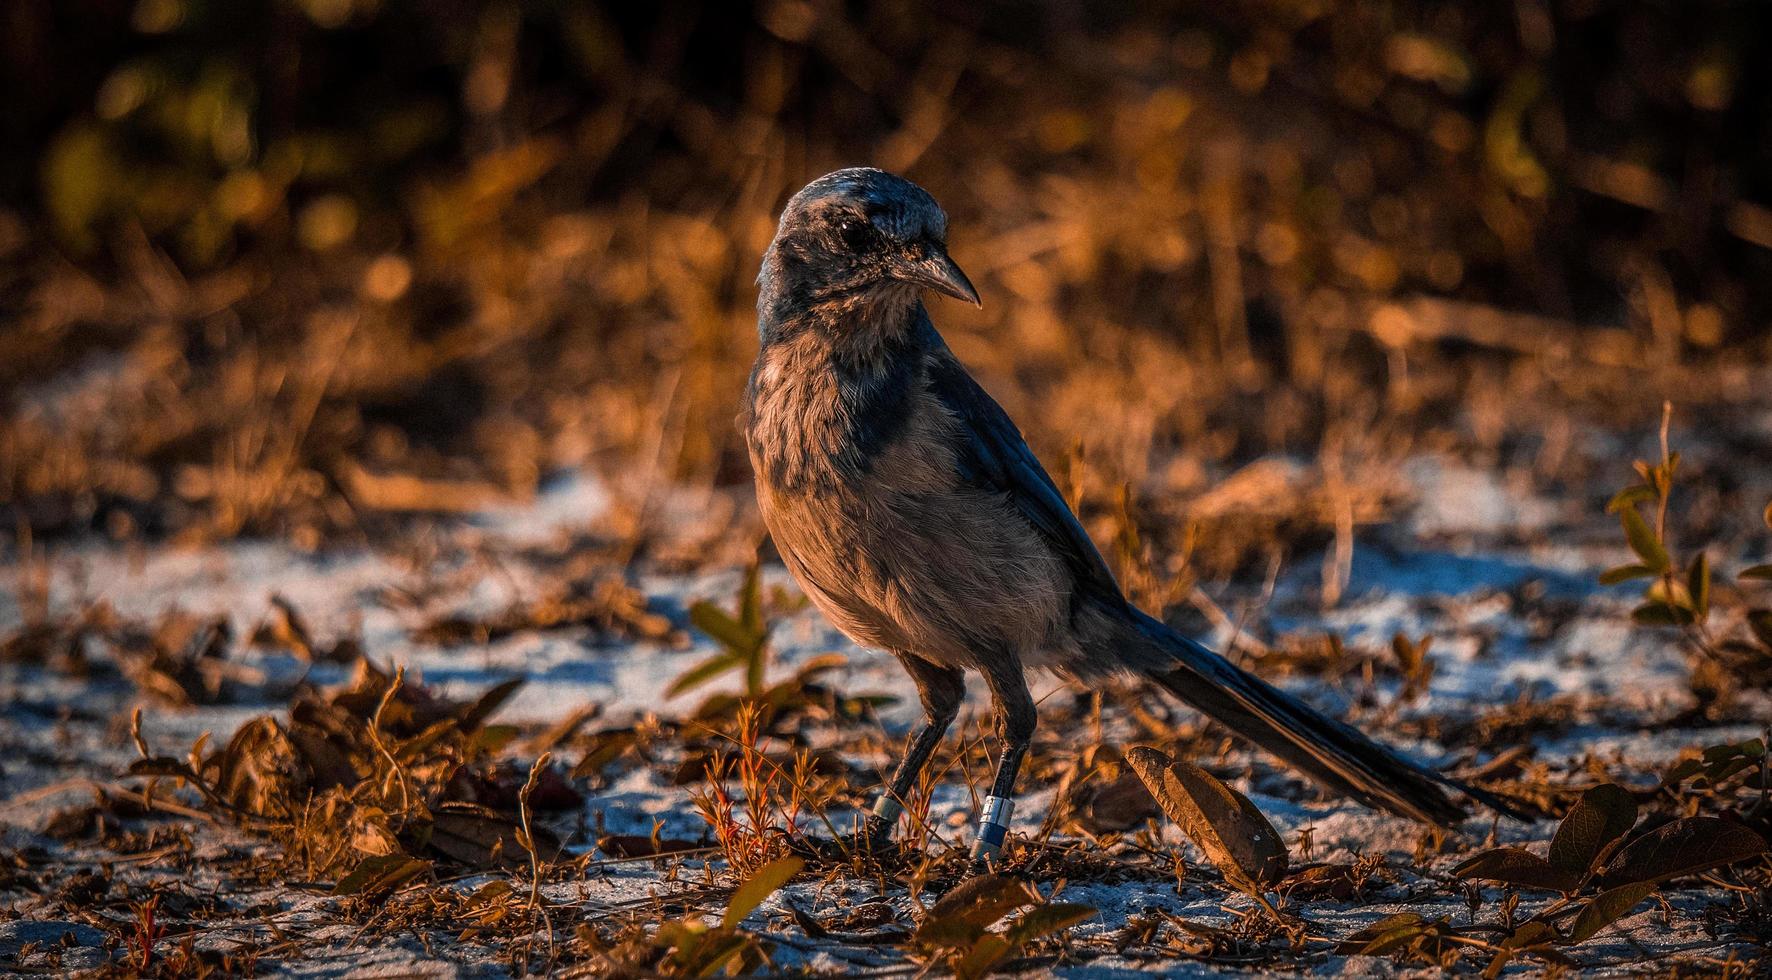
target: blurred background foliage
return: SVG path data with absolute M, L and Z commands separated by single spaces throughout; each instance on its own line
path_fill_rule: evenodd
M 1745 381 L 1680 366 L 1765 362 L 1772 295 L 1772 110 L 1766 5 L 1752 2 L 1285 0 L 1147 4 L 840 2 L 589 4 L 552 0 L 8 0 L 0 30 L 0 518 L 38 533 L 288 533 L 310 542 L 410 513 L 463 510 L 531 493 L 549 472 L 591 464 L 637 495 L 665 483 L 742 488 L 746 463 L 731 420 L 754 347 L 753 274 L 784 197 L 822 171 L 863 163 L 905 172 L 929 188 L 951 213 L 954 252 L 987 297 L 983 312 L 943 305 L 937 321 L 1092 510 L 1161 509 L 1234 465 L 1273 452 L 1383 459 L 1404 439 L 1529 460 L 1555 478 L 1580 475 L 1543 413 L 1550 402 L 1583 401 L 1649 419 L 1662 392 L 1728 399 Z

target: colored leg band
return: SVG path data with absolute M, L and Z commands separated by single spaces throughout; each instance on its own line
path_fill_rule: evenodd
M 896 800 L 889 796 L 883 795 L 876 800 L 872 810 L 872 815 L 887 824 L 894 824 L 903 811 L 903 806 Z
M 972 853 L 974 860 L 990 858 L 999 853 L 1007 835 L 1014 807 L 1013 799 L 1003 797 L 987 796 L 984 805 Z

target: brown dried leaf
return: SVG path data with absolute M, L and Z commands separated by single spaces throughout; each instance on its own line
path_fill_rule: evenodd
M 470 706 L 456 716 L 457 725 L 465 732 L 471 732 L 483 725 L 514 693 L 526 683 L 526 677 L 513 677 L 486 691 Z
M 1548 860 L 1519 847 L 1503 847 L 1482 852 L 1462 863 L 1453 870 L 1458 877 L 1498 881 L 1517 886 L 1562 891 L 1573 889 L 1580 883 L 1580 871 L 1574 872 L 1553 866 Z
M 244 812 L 268 816 L 286 816 L 293 812 L 306 788 L 313 785 L 313 771 L 281 725 L 273 717 L 261 716 L 241 727 L 222 750 L 204 762 L 204 771 L 214 773 L 213 782 L 217 795 L 224 801 Z
M 433 814 L 428 838 L 425 842 L 430 848 L 451 859 L 467 866 L 480 868 L 516 866 L 527 862 L 527 857 L 518 843 L 519 824 L 514 817 L 506 816 L 486 808 L 469 804 L 452 803 L 440 805 Z M 536 828 L 536 848 L 545 858 L 558 850 L 560 842 L 542 828 Z
M 915 943 L 924 947 L 961 947 L 970 945 L 990 927 L 1014 910 L 1039 903 L 1040 896 L 1027 881 L 1001 873 L 990 873 L 967 879 L 943 896 L 930 910 L 914 936 Z
M 1143 824 L 1148 819 L 1158 816 L 1162 812 L 1154 798 L 1136 773 L 1126 770 L 1113 779 L 1087 787 L 1093 790 L 1080 807 L 1079 820 L 1090 832 L 1095 834 L 1121 832 Z
M 1150 747 L 1138 746 L 1127 752 L 1127 761 L 1165 811 L 1233 884 L 1267 888 L 1284 878 L 1288 862 L 1288 853 L 1278 833 L 1249 799 L 1197 766 L 1178 761 Z
M 1606 847 L 1629 832 L 1637 817 L 1637 803 L 1629 792 L 1616 784 L 1604 783 L 1588 789 L 1570 810 L 1559 826 L 1549 848 L 1549 863 L 1560 872 L 1583 876 Z
M 1577 944 L 1585 941 L 1625 915 L 1658 887 L 1655 882 L 1645 881 L 1624 885 L 1607 890 L 1584 904 L 1564 941 L 1569 944 Z
M 367 857 L 349 874 L 334 886 L 333 895 L 369 895 L 393 890 L 415 877 L 430 871 L 432 863 L 401 853 Z
M 1691 817 L 1676 820 L 1638 838 L 1619 851 L 1606 866 L 1601 880 L 1609 887 L 1639 882 L 1657 882 L 1726 865 L 1765 853 L 1769 849 L 1766 840 L 1748 827 L 1718 817 Z
M 1338 901 L 1346 901 L 1359 895 L 1370 875 L 1355 864 L 1316 864 L 1295 871 L 1274 887 L 1276 892 L 1294 899 L 1332 898 Z

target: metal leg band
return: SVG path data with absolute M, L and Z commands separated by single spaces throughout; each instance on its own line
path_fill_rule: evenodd
M 881 795 L 876 801 L 872 809 L 872 815 L 887 825 L 894 824 L 903 812 L 903 806 L 895 799 L 886 795 Z
M 1014 807 L 1013 799 L 987 795 L 981 816 L 977 834 L 972 851 L 973 860 L 985 860 L 998 855 L 1007 836 Z

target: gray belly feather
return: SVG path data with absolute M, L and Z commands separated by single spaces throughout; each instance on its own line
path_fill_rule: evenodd
M 802 467 L 827 461 L 819 479 L 788 486 L 770 479 L 769 466 L 781 447 L 766 445 L 771 438 L 792 436 L 793 429 L 769 426 L 767 396 L 757 405 L 751 445 L 763 516 L 790 571 L 829 619 L 856 641 L 956 666 L 976 666 L 981 659 L 1009 654 L 1032 666 L 1047 660 L 1065 632 L 1070 596 L 1064 564 L 1005 501 L 959 483 L 952 457 L 942 450 L 955 422 L 932 398 L 919 401 L 895 439 L 872 456 L 865 471 L 840 464 L 842 455 L 804 446 L 791 455 Z

